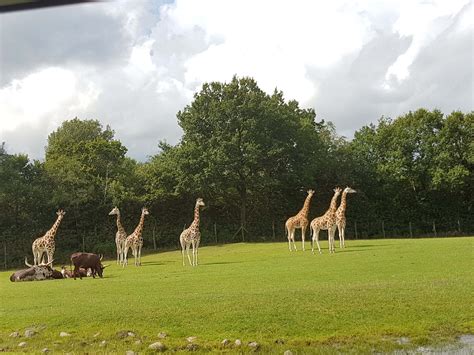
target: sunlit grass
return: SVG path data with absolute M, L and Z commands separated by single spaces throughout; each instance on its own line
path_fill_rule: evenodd
M 104 279 L 62 280 L 16 283 L 9 282 L 10 271 L 0 273 L 1 312 L 0 333 L 0 348 L 19 350 L 18 342 L 27 341 L 26 351 L 39 350 L 47 346 L 50 350 L 83 352 L 136 350 L 145 351 L 150 343 L 160 340 L 170 349 L 181 349 L 187 345 L 186 337 L 194 335 L 201 350 L 221 349 L 220 342 L 224 339 L 241 339 L 244 345 L 251 341 L 258 341 L 264 350 L 368 350 L 387 350 L 454 340 L 457 335 L 474 332 L 474 308 L 472 300 L 474 295 L 474 238 L 450 238 L 446 239 L 376 240 L 348 241 L 348 248 L 329 256 L 326 243 L 323 255 L 312 255 L 310 251 L 289 252 L 285 243 L 253 244 L 236 244 L 201 248 L 199 267 L 182 266 L 180 252 L 168 252 L 144 256 L 142 268 L 133 266 L 133 258 L 124 270 L 114 264 L 106 269 Z M 14 331 L 24 332 L 29 327 L 38 327 L 39 333 L 31 338 L 12 338 L 8 335 Z M 115 333 L 124 330 L 133 331 L 137 336 L 119 339 Z M 399 337 L 408 337 L 411 342 L 406 345 L 396 344 Z M 60 331 L 70 332 L 71 337 L 59 338 Z M 156 336 L 165 331 L 169 336 L 159 340 Z M 107 343 L 103 348 L 99 345 L 104 339 Z

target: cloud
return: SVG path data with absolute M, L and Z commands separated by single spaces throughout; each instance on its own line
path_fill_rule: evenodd
M 6 140 L 9 151 L 27 153 L 34 158 L 43 158 L 47 135 L 65 120 L 75 117 L 97 119 L 113 128 L 117 137 L 128 147 L 130 156 L 141 160 L 157 152 L 157 141 L 178 142 L 182 132 L 176 121 L 176 112 L 191 103 L 193 95 L 205 81 L 229 81 L 234 74 L 254 77 L 261 88 L 270 93 L 277 87 L 284 92 L 286 98 L 299 100 L 303 107 L 314 107 L 319 118 L 333 121 L 339 133 L 351 137 L 355 130 L 385 115 L 394 117 L 420 107 L 438 108 L 447 113 L 455 109 L 472 111 L 473 45 L 472 2 L 467 0 L 441 1 L 388 1 L 361 0 L 356 2 L 256 1 L 175 0 L 171 1 L 123 1 L 81 5 L 1 15 L 0 86 L 0 141 Z

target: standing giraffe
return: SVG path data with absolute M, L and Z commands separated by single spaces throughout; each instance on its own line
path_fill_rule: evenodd
M 32 245 L 32 249 L 34 260 L 34 265 L 37 265 L 42 262 L 42 258 L 45 251 L 47 255 L 47 264 L 51 263 L 51 268 L 55 249 L 55 242 L 54 238 L 57 232 L 57 230 L 66 212 L 60 209 L 56 213 L 58 217 L 52 227 L 46 232 L 44 236 L 38 238 L 34 241 Z
M 345 248 L 345 233 L 346 221 L 345 212 L 347 204 L 346 203 L 346 197 L 347 193 L 356 193 L 356 190 L 353 189 L 349 187 L 346 187 L 343 191 L 342 193 L 340 206 L 338 208 L 336 212 L 336 223 L 338 231 L 340 246 L 340 248 Z
M 289 250 L 292 251 L 291 245 L 291 241 L 293 242 L 294 250 L 297 251 L 294 238 L 296 229 L 301 227 L 302 235 L 302 250 L 305 251 L 305 235 L 306 229 L 309 223 L 308 218 L 308 213 L 309 209 L 310 201 L 314 193 L 314 190 L 308 190 L 307 192 L 308 194 L 305 200 L 302 209 L 298 213 L 298 214 L 288 219 L 285 224 L 285 229 L 287 233 L 288 240 L 289 246 Z
M 124 255 L 125 241 L 127 237 L 127 234 L 121 223 L 120 218 L 120 212 L 118 208 L 119 207 L 114 207 L 112 211 L 108 214 L 111 215 L 115 215 L 118 217 L 116 218 L 117 230 L 115 240 L 117 251 L 117 264 L 122 264 L 124 261 Z
M 141 216 L 139 223 L 133 233 L 126 238 L 124 246 L 124 254 L 123 267 L 128 264 L 127 254 L 130 247 L 135 258 L 135 265 L 140 267 L 141 263 L 141 251 L 143 244 L 143 240 L 142 235 L 145 215 L 149 215 L 148 209 L 143 206 Z
M 185 250 L 186 250 L 189 262 L 191 266 L 198 266 L 198 249 L 200 241 L 200 234 L 199 225 L 200 219 L 199 210 L 201 206 L 205 206 L 202 198 L 198 198 L 195 205 L 194 212 L 194 219 L 190 226 L 181 233 L 180 238 L 180 242 L 182 249 L 183 266 L 185 266 Z M 189 253 L 190 246 L 192 246 L 192 251 L 193 259 L 191 263 L 191 261 Z
M 337 200 L 342 190 L 342 189 L 338 187 L 334 189 L 334 194 L 331 201 L 329 209 L 325 213 L 325 214 L 312 220 L 310 226 L 311 226 L 312 240 L 312 251 L 314 255 L 314 242 L 316 241 L 318 248 L 320 255 L 321 253 L 321 249 L 319 243 L 319 230 L 328 230 L 329 253 L 334 253 L 334 237 L 336 229 L 336 216 Z

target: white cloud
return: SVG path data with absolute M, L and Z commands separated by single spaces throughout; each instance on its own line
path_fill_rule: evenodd
M 3 69 L 0 85 L 0 141 L 5 140 L 11 152 L 25 152 L 36 158 L 42 158 L 47 135 L 63 121 L 77 116 L 83 119 L 93 118 L 111 126 L 134 158 L 142 159 L 155 152 L 159 139 L 176 144 L 182 133 L 176 121 L 176 112 L 191 102 L 193 94 L 207 81 L 230 81 L 233 75 L 254 77 L 262 89 L 271 93 L 275 87 L 283 91 L 287 99 L 296 99 L 305 107 L 314 107 L 320 118 L 333 121 L 338 131 L 350 136 L 354 130 L 384 115 L 395 116 L 420 107 L 439 108 L 443 111 L 472 109 L 472 86 L 459 79 L 458 84 L 447 85 L 448 77 L 473 76 L 472 4 L 469 0 L 400 1 L 394 0 L 320 1 L 180 0 L 172 3 L 128 0 L 2 15 L 0 30 L 10 35 L 0 41 L 0 60 Z M 38 27 L 51 35 L 37 37 Z
M 461 0 L 445 1 L 439 0 L 431 2 L 412 2 L 410 1 L 402 2 L 399 11 L 400 15 L 393 27 L 393 31 L 401 36 L 412 38 L 412 43 L 405 53 L 401 54 L 393 64 L 388 69 L 385 76 L 386 81 L 385 86 L 390 87 L 390 82 L 393 77 L 399 83 L 410 76 L 410 66 L 414 61 L 422 48 L 430 43 L 435 39 L 452 24 L 452 17 L 456 16 L 463 7 L 471 2 L 468 0 Z
M 70 70 L 56 67 L 50 67 L 31 74 L 23 78 L 14 80 L 8 85 L 0 89 L 0 137 L 4 138 L 13 135 L 18 138 L 18 134 L 12 133 L 16 130 L 38 129 L 50 131 L 54 129 L 65 119 L 79 110 L 89 107 L 98 98 L 99 90 L 91 83 L 80 83 L 76 73 Z M 15 150 L 24 145 L 30 145 L 34 150 L 39 148 L 22 140 L 18 142 L 7 142 Z M 34 157 L 38 156 L 37 152 L 31 151 L 19 150 L 23 152 L 29 153 Z
M 262 88 L 270 92 L 276 87 L 284 91 L 289 98 L 300 100 L 305 105 L 310 104 L 309 100 L 316 94 L 318 85 L 307 78 L 307 68 L 312 67 L 327 69 L 336 65 L 346 56 L 358 50 L 374 36 L 366 17 L 361 16 L 350 7 L 345 7 L 336 2 L 320 2 L 298 1 L 292 3 L 269 1 L 197 1 L 179 1 L 173 6 L 169 6 L 164 9 L 164 15 L 170 19 L 180 31 L 189 31 L 197 26 L 203 29 L 210 44 L 207 49 L 187 59 L 184 64 L 186 85 L 191 86 L 212 80 L 227 81 L 235 74 L 253 76 Z

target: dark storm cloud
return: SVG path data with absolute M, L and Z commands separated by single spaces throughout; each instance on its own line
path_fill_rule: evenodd
M 0 63 L 1 67 L 0 86 L 4 86 L 15 78 L 22 77 L 37 69 L 48 66 L 65 66 L 77 64 L 95 66 L 105 66 L 123 61 L 127 58 L 130 48 L 129 41 L 120 18 L 106 14 L 103 8 L 106 4 L 76 5 L 38 10 L 15 12 L 0 15 Z

